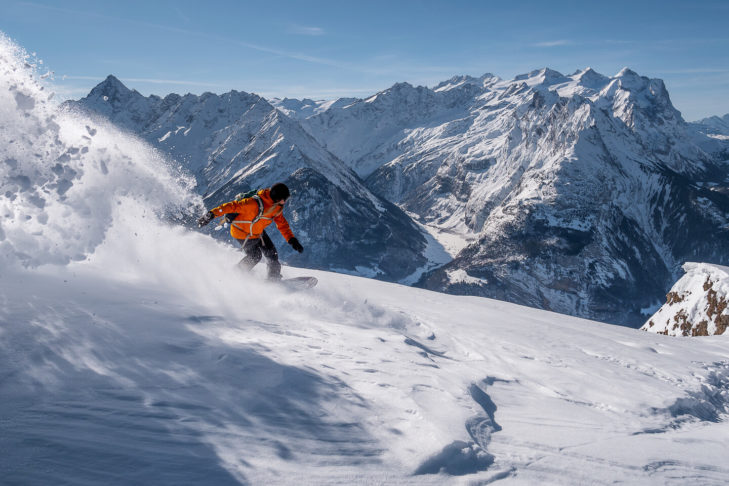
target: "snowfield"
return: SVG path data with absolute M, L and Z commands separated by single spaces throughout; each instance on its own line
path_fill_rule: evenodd
M 450 296 L 351 276 L 284 268 L 286 275 L 315 274 L 321 282 L 313 291 L 291 294 L 234 271 L 237 252 L 195 234 L 174 233 L 172 247 L 133 245 L 127 252 L 111 251 L 123 272 L 104 260 L 2 275 L 0 416 L 0 474 L 11 484 L 469 484 L 501 479 L 504 484 L 686 484 L 725 484 L 729 477 L 724 457 L 729 443 L 729 353 L 724 336 L 696 339 L 674 338 L 559 315 L 482 298 Z
M 31 57 L 0 36 L 0 459 L 0 483 L 30 485 L 213 484 L 616 484 L 726 484 L 728 480 L 729 351 L 726 336 L 681 339 L 593 322 L 483 298 L 451 296 L 357 277 L 285 267 L 284 276 L 315 275 L 321 283 L 309 292 L 289 293 L 262 280 L 263 267 L 253 275 L 240 275 L 234 266 L 241 254 L 232 247 L 175 222 L 186 209 L 200 210 L 186 178 L 147 145 L 104 124 L 58 111 L 34 72 Z

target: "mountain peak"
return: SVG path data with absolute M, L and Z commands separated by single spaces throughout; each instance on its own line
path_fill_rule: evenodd
M 637 95 L 640 93 L 640 98 L 644 98 L 640 102 L 643 107 L 654 105 L 657 103 L 661 106 L 669 108 L 671 112 L 676 112 L 672 115 L 678 115 L 678 113 L 672 105 L 669 95 L 664 83 L 662 79 L 642 76 L 626 67 L 621 70 L 615 77 L 619 84 L 620 88 L 631 92 Z
M 540 69 L 540 73 L 549 78 L 560 78 L 564 77 L 561 73 L 555 70 L 546 67 L 541 70 Z
M 89 93 L 88 98 L 102 98 L 105 100 L 111 99 L 115 100 L 122 99 L 127 99 L 132 93 L 136 92 L 129 89 L 117 78 L 113 75 L 110 74 Z
M 601 74 L 597 72 L 592 68 L 588 66 L 588 67 L 585 68 L 581 70 L 577 70 L 574 75 L 578 78 L 595 77 L 607 78 Z
M 569 79 L 559 72 L 545 66 L 544 68 L 532 71 L 526 74 L 522 74 L 515 77 L 513 81 L 516 82 L 524 82 L 529 86 L 546 85 L 548 86 L 554 84 L 569 81 Z
M 590 67 L 588 67 L 582 70 L 577 70 L 571 77 L 577 81 L 583 87 L 595 89 L 600 89 L 609 82 L 609 78 L 597 72 Z
M 112 92 L 112 91 L 125 93 L 126 92 L 131 92 L 131 90 L 124 85 L 118 78 L 111 74 L 109 74 L 102 83 L 100 83 L 96 88 L 101 88 L 105 91 Z
M 636 72 L 627 67 L 625 67 L 621 69 L 621 71 L 614 77 L 618 78 L 635 77 L 640 77 Z
M 381 101 L 382 99 L 389 98 L 393 95 L 400 96 L 409 96 L 414 90 L 427 89 L 420 86 L 416 88 L 408 82 L 397 82 L 390 87 L 375 94 L 364 100 L 367 103 L 371 103 L 377 101 Z
M 487 73 L 478 78 L 468 75 L 457 75 L 445 81 L 441 82 L 433 88 L 433 91 L 446 91 L 467 85 L 483 87 L 487 80 L 499 79 L 491 73 Z
M 406 82 L 396 82 L 390 89 L 390 91 L 394 91 L 409 90 L 415 88 L 410 83 Z
M 721 138 L 729 137 L 729 114 L 722 116 L 711 116 L 694 122 L 694 124 L 698 126 L 700 130 L 708 134 L 717 135 Z

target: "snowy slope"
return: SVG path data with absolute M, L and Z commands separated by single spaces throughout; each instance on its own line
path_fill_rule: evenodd
M 290 294 L 231 268 L 240 254 L 211 237 L 170 222 L 175 209 L 199 200 L 186 180 L 144 143 L 107 126 L 57 110 L 15 46 L 0 37 L 0 161 L 0 210 L 0 428 L 0 478 L 7 484 L 465 484 L 497 482 L 505 484 L 725 484 L 729 479 L 724 453 L 729 445 L 729 356 L 724 335 L 686 341 L 475 297 L 458 297 L 361 278 L 286 267 L 285 275 L 315 274 L 321 284 L 310 292 Z
M 408 276 L 425 263 L 426 240 L 417 227 L 399 208 L 371 193 L 357 176 L 302 129 L 298 122 L 289 118 L 258 95 L 234 91 L 219 96 L 214 94 L 156 97 L 145 97 L 127 88 L 111 75 L 82 100 L 67 105 L 94 113 L 142 137 L 178 162 L 197 178 L 197 192 L 204 196 L 207 209 L 232 200 L 236 194 L 282 181 L 291 187 L 293 198 L 287 208 L 287 215 L 297 236 L 307 249 L 302 255 L 292 251 L 275 230 L 269 231 L 284 260 L 301 265 L 339 270 L 393 280 Z M 226 230 L 215 233 L 220 239 L 229 239 Z
M 729 311 L 727 311 L 727 300 L 729 292 L 729 268 L 716 265 L 693 263 L 686 263 L 683 267 L 686 273 L 671 289 L 667 296 L 667 302 L 643 325 L 642 330 L 675 336 L 700 336 L 724 334 L 729 323 Z
M 220 270 L 177 281 L 168 278 L 181 270 L 148 243 L 122 255 L 123 264 L 137 256 L 148 271 L 106 274 L 96 263 L 12 275 L 20 285 L 1 279 L 3 298 L 1 353 L 3 368 L 0 470 L 7 481 L 32 485 L 52 482 L 122 484 L 133 482 L 164 484 L 445 484 L 504 478 L 505 484 L 607 484 L 619 481 L 634 484 L 721 484 L 729 479 L 726 463 L 729 361 L 724 337 L 683 340 L 591 322 L 483 299 L 450 296 L 358 278 L 316 272 L 322 284 L 310 294 L 285 295 Z M 210 268 L 225 268 L 225 257 L 205 261 L 213 242 L 187 233 L 176 250 Z

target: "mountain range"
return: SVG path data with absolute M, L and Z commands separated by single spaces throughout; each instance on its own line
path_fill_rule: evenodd
M 614 76 L 604 76 L 589 68 L 567 75 L 545 68 L 505 80 L 489 74 L 480 77 L 458 76 L 430 88 L 400 83 L 364 99 L 348 98 L 332 101 L 262 99 L 257 95 L 233 91 L 225 94 L 142 96 L 111 76 L 72 106 L 97 113 L 152 143 L 196 175 L 198 191 L 211 207 L 248 188 L 281 180 L 291 185 L 295 196 L 287 214 L 308 250 L 299 256 L 281 250 L 291 264 L 355 273 L 451 293 L 486 296 L 602 321 L 639 326 L 660 304 L 687 260 L 729 264 L 728 141 L 713 131 L 716 122 L 687 123 L 673 105 L 662 80 L 645 78 L 626 68 Z
M 286 260 L 291 264 L 334 269 L 392 280 L 404 278 L 426 262 L 422 255 L 427 241 L 417 227 L 402 210 L 368 190 L 357 176 L 329 152 L 321 147 L 300 125 L 257 95 L 234 91 L 219 96 L 212 94 L 157 97 L 146 97 L 125 87 L 117 78 L 110 76 L 77 104 L 70 105 L 100 114 L 118 126 L 142 137 L 181 164 L 195 177 L 208 209 L 233 199 L 239 193 L 280 181 L 288 184 L 294 195 L 286 214 L 307 252 L 295 255 L 275 231 L 269 232 Z M 207 230 L 224 239 L 230 237 L 218 227 L 219 231 Z

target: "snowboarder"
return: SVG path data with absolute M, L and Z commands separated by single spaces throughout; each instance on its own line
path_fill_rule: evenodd
M 262 189 L 250 197 L 225 203 L 209 211 L 198 220 L 199 227 L 205 226 L 216 217 L 228 214 L 234 215 L 231 225 L 231 236 L 239 241 L 246 255 L 238 264 L 244 271 L 250 271 L 261 259 L 261 255 L 266 256 L 269 280 L 281 280 L 281 269 L 276 248 L 270 238 L 265 232 L 265 228 L 273 221 L 286 241 L 299 253 L 303 252 L 303 247 L 293 233 L 283 215 L 283 207 L 290 195 L 288 187 L 282 183 L 277 183 L 268 188 Z

